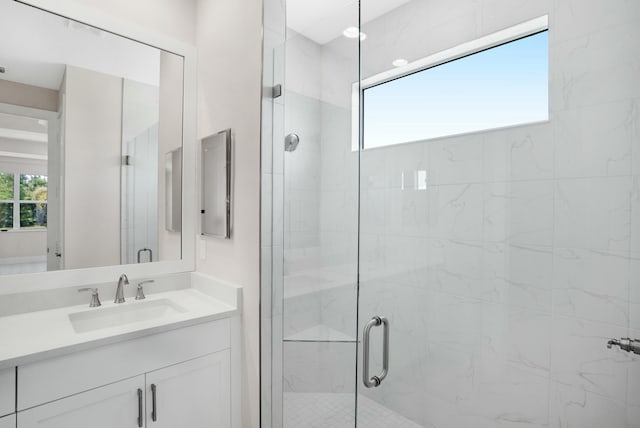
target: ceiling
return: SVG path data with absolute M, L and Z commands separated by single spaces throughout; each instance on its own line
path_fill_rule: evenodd
M 66 64 L 155 85 L 159 83 L 159 63 L 160 53 L 158 49 L 117 36 L 10 0 L 0 0 L 0 26 L 3 35 L 0 39 L 0 66 L 6 67 L 6 72 L 0 75 L 0 79 L 52 89 L 59 90 Z
M 287 27 L 319 44 L 323 45 L 340 36 L 347 27 L 358 26 L 358 0 L 327 0 L 315 1 L 312 8 L 309 0 L 287 0 Z M 412 0 L 369 0 L 363 2 L 361 9 L 362 24 L 369 22 Z

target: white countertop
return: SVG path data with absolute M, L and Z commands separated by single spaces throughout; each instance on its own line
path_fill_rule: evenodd
M 124 303 L 103 302 L 101 307 L 91 308 L 86 304 L 0 317 L 0 369 L 27 363 L 99 346 L 200 323 L 234 316 L 239 313 L 238 302 L 233 303 L 212 297 L 194 288 L 178 290 L 147 295 L 147 299 L 138 301 L 131 298 Z M 137 305 L 160 299 L 168 299 L 185 309 L 184 313 L 176 313 L 152 320 L 142 321 L 80 333 L 75 332 L 69 317 L 71 313 L 99 310 L 124 305 Z

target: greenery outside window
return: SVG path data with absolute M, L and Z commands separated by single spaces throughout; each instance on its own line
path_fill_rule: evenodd
M 47 225 L 47 175 L 0 173 L 0 230 L 18 230 L 45 229 Z

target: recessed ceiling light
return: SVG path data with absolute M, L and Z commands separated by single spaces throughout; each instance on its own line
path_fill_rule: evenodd
M 392 62 L 392 65 L 396 67 L 400 67 L 404 66 L 408 64 L 408 61 L 405 59 L 399 58 L 401 59 L 397 59 Z
M 348 38 L 357 38 L 359 37 L 361 41 L 366 39 L 367 35 L 365 33 L 358 31 L 360 30 L 356 27 L 348 27 L 343 31 L 343 35 Z
M 348 38 L 357 38 L 359 34 L 359 29 L 356 27 L 348 27 L 343 31 L 343 35 Z

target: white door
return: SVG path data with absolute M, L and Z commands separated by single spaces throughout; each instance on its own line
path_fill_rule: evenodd
M 147 427 L 152 428 L 175 428 L 179 427 L 198 428 L 227 428 L 231 426 L 230 405 L 230 350 L 226 350 L 146 374 L 147 420 Z
M 16 418 L 15 414 L 13 414 L 0 418 L 0 428 L 16 428 Z
M 144 385 L 144 376 L 139 376 L 85 392 L 29 409 L 18 413 L 18 428 L 82 428 L 86 427 L 97 428 L 135 428 L 144 426 L 144 401 L 143 397 Z

